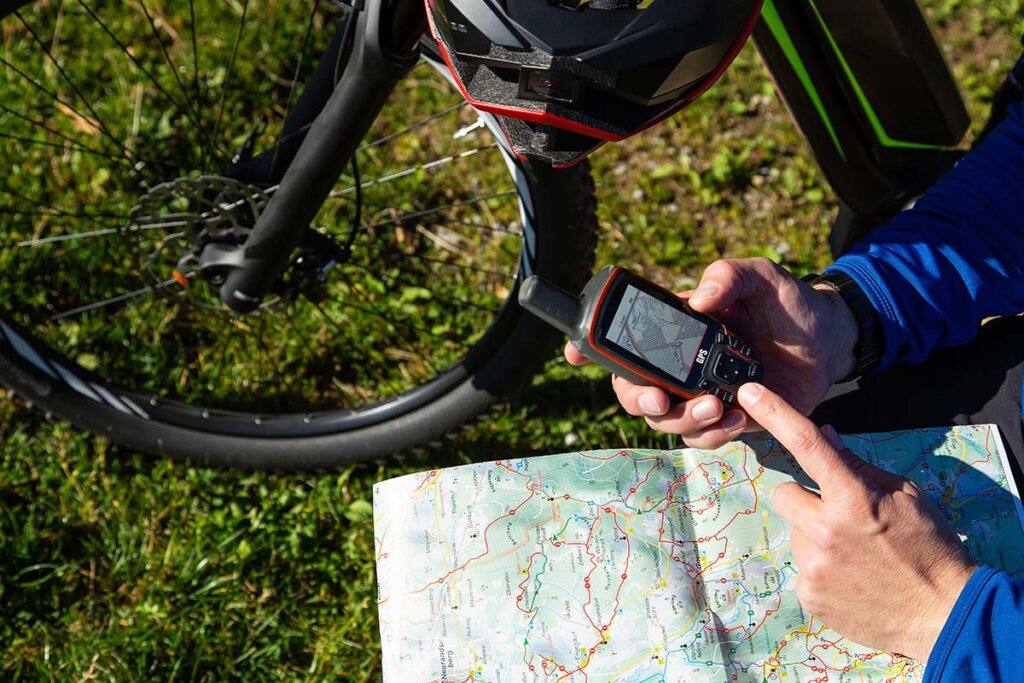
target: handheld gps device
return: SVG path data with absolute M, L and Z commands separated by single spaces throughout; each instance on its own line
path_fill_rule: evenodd
M 712 317 L 696 312 L 671 292 L 623 268 L 610 266 L 596 273 L 578 298 L 534 275 L 526 279 L 520 291 L 519 302 L 527 310 L 568 335 L 574 346 L 584 355 L 602 367 L 637 384 L 660 387 L 676 397 L 689 400 L 705 393 L 718 397 L 728 406 L 736 403 L 735 392 L 744 382 L 761 380 L 764 370 L 753 349 Z

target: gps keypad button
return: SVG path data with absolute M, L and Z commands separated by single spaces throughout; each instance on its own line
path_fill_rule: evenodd
M 760 362 L 754 361 L 749 364 L 747 370 L 747 377 L 752 380 L 759 381 L 763 374 L 763 367 Z
M 715 378 L 727 385 L 737 385 L 743 375 L 744 365 L 743 360 L 730 353 L 722 353 L 716 358 L 712 372 Z

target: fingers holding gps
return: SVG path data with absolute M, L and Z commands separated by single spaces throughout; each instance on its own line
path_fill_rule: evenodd
M 714 449 L 737 438 L 744 432 L 748 430 L 749 420 L 748 416 L 741 410 L 730 410 L 725 412 L 719 421 L 707 427 L 690 432 L 680 432 L 686 445 L 692 448 L 709 449 Z
M 698 432 L 718 422 L 723 416 L 723 406 L 720 400 L 711 396 L 702 396 L 690 401 L 673 404 L 668 393 L 656 387 L 635 384 L 617 375 L 612 375 L 612 386 L 618 401 L 629 415 L 648 418 L 651 426 L 662 431 L 686 435 Z M 565 345 L 564 356 L 571 365 L 578 366 L 591 362 L 570 342 Z M 734 423 L 728 426 L 735 427 L 736 418 L 733 418 Z M 736 432 L 742 428 L 737 426 Z
M 709 449 L 716 448 L 736 438 L 753 425 L 744 412 L 736 409 L 726 410 L 720 399 L 706 395 L 684 402 L 672 403 L 668 394 L 658 388 L 634 384 L 619 376 L 613 376 L 612 385 L 618 400 L 628 414 L 645 418 L 650 427 L 659 431 L 681 435 L 688 446 Z
M 656 417 L 666 415 L 672 408 L 668 393 L 656 387 L 635 384 L 617 375 L 612 376 L 612 386 L 618 400 L 628 414 L 635 416 Z
M 569 341 L 566 344 L 564 348 L 564 356 L 569 363 L 574 366 L 580 366 L 590 363 L 590 360 L 585 356 Z

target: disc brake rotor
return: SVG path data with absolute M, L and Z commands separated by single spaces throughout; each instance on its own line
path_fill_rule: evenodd
M 214 285 L 218 285 L 228 267 L 232 251 L 243 243 L 270 200 L 268 191 L 258 186 L 219 176 L 181 177 L 152 188 L 131 211 L 127 232 L 137 235 L 159 231 L 167 233 L 152 243 L 139 239 L 142 267 L 155 284 L 164 283 L 171 275 L 185 291 L 192 291 L 191 283 L 199 276 Z M 203 296 L 200 303 L 212 307 L 216 301 Z M 217 245 L 222 245 L 223 261 L 217 262 Z

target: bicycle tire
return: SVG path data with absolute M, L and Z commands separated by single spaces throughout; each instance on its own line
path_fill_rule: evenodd
M 179 458 L 198 464 L 229 467 L 289 470 L 326 469 L 385 455 L 432 439 L 473 417 L 528 378 L 551 355 L 558 342 L 557 333 L 524 312 L 515 301 L 519 281 L 535 272 L 569 289 L 582 287 L 592 267 L 596 235 L 595 198 L 587 164 L 560 171 L 521 162 L 504 147 L 502 154 L 514 178 L 524 224 L 515 282 L 487 332 L 447 369 L 410 391 L 357 409 L 286 415 L 261 414 L 255 421 L 251 414 L 226 410 L 202 411 L 202 418 L 195 417 L 201 406 L 183 405 L 191 411 L 186 419 L 161 419 L 161 415 L 177 407 L 174 401 L 146 400 L 144 393 L 122 387 L 87 369 L 34 337 L 32 331 L 0 308 L 0 382 L 38 408 L 123 446 L 159 456 Z M 335 430 L 327 418 L 333 414 L 344 416 Z M 485 120 L 500 145 L 497 123 Z

